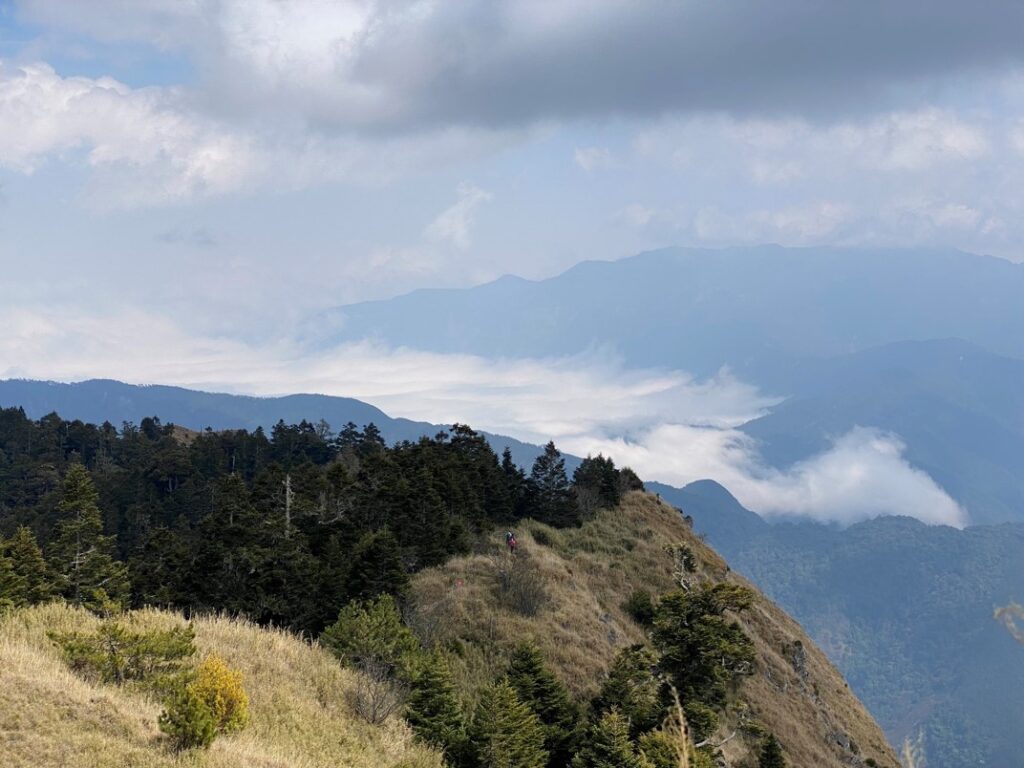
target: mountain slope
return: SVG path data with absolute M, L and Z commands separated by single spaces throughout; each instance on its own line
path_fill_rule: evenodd
M 176 753 L 168 748 L 156 725 L 161 706 L 146 696 L 118 687 L 87 682 L 67 669 L 55 645 L 46 636 L 47 631 L 91 631 L 98 620 L 84 611 L 51 604 L 0 616 L 0 754 L 5 768 L 123 768 L 171 768 L 175 766 L 207 766 L 211 768 L 316 768 L 339 765 L 381 768 L 399 765 L 420 768 L 441 768 L 441 756 L 413 741 L 411 730 L 395 717 L 379 728 L 366 724 L 351 711 L 346 699 L 355 684 L 355 673 L 342 669 L 331 656 L 294 635 L 227 618 L 199 617 L 194 620 L 198 653 L 216 653 L 241 672 L 250 700 L 250 725 L 239 734 L 217 739 L 207 753 Z M 140 629 L 165 629 L 182 624 L 182 619 L 170 613 L 149 610 L 132 614 Z
M 729 561 L 795 617 L 846 676 L 854 690 L 896 743 L 922 732 L 929 767 L 1015 766 L 1020 758 L 1016 735 L 1024 728 L 1024 667 L 1020 648 L 992 617 L 992 609 L 1024 594 L 1024 525 L 1010 524 L 957 529 L 927 526 L 908 518 L 881 518 L 842 529 L 810 523 L 767 523 L 742 507 L 721 485 L 705 482 L 678 489 L 651 483 L 649 487 L 693 516 L 695 526 Z
M 300 394 L 278 397 L 261 397 L 205 392 L 170 386 L 138 386 L 111 380 L 94 380 L 72 383 L 12 379 L 0 381 L 0 407 L 21 407 L 33 420 L 55 411 L 65 418 L 98 424 L 108 421 L 119 427 L 125 420 L 138 424 L 145 418 L 157 415 L 165 422 L 199 431 L 209 427 L 214 430 L 262 428 L 268 432 L 280 420 L 294 425 L 304 420 L 314 424 L 322 419 L 337 430 L 349 421 L 360 427 L 374 423 L 388 443 L 434 435 L 447 427 L 391 417 L 372 405 L 353 398 L 311 394 Z M 483 433 L 498 453 L 509 446 L 517 463 L 528 467 L 541 452 L 542 448 L 504 436 Z M 578 460 L 568 456 L 567 463 L 573 467 Z
M 858 426 L 872 426 L 897 433 L 906 444 L 909 463 L 925 471 L 969 511 L 972 522 L 982 523 L 1024 519 L 1024 361 L 998 356 L 959 339 L 897 343 L 844 356 L 795 364 L 771 377 L 773 386 L 794 395 L 768 414 L 743 426 L 743 431 L 757 439 L 763 456 L 774 466 L 783 467 L 827 449 L 830 439 Z
M 594 347 L 613 348 L 631 365 L 680 368 L 699 375 L 710 375 L 724 365 L 759 384 L 762 372 L 781 361 L 836 355 L 900 340 L 958 337 L 974 342 L 1001 354 L 1024 357 L 1024 265 L 952 250 L 910 250 L 759 247 L 714 250 L 670 248 L 611 262 L 585 262 L 553 278 L 537 282 L 508 277 L 471 289 L 419 291 L 393 299 L 341 307 L 329 314 L 342 331 L 333 340 L 372 337 L 391 344 L 444 352 L 464 352 L 490 356 L 539 357 L 572 354 Z
M 577 693 L 593 693 L 617 650 L 643 640 L 643 633 L 621 607 L 633 590 L 643 588 L 659 594 L 678 586 L 674 579 L 675 557 L 669 550 L 684 545 L 693 550 L 699 565 L 693 582 L 748 584 L 707 547 L 674 509 L 647 494 L 634 493 L 627 496 L 619 509 L 604 511 L 581 528 L 556 531 L 535 522 L 524 522 L 517 533 L 521 543 L 516 567 L 528 568 L 543 586 L 544 596 L 533 616 L 509 609 L 497 587 L 501 573 L 511 565 L 498 535 L 485 551 L 418 574 L 413 585 L 414 625 L 435 642 L 459 647 L 458 671 L 464 681 L 485 680 L 504 664 L 512 644 L 527 638 L 536 642 L 561 678 Z M 739 621 L 757 646 L 757 672 L 740 684 L 739 696 L 744 705 L 734 707 L 721 729 L 722 740 L 735 729 L 737 735 L 722 747 L 732 766 L 749 759 L 760 739 L 739 720 L 756 721 L 779 737 L 793 766 L 860 766 L 870 757 L 879 765 L 894 766 L 898 763 L 880 730 L 834 668 L 792 619 L 761 595 Z

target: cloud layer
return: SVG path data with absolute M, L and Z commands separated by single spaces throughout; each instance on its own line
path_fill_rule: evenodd
M 951 0 L 809 4 L 800 0 L 663 3 L 479 0 L 438 3 L 425 0 L 294 0 L 285 4 L 274 0 L 153 0 L 143 3 L 115 0 L 105 14 L 74 0 L 23 0 L 17 5 L 23 19 L 100 40 L 141 42 L 163 49 L 184 51 L 194 59 L 204 83 L 222 109 L 265 111 L 270 104 L 293 111 L 319 126 L 406 129 L 428 125 L 505 125 L 544 120 L 701 111 L 820 114 L 837 109 L 859 111 L 887 103 L 904 86 L 934 83 L 947 76 L 1001 69 L 1024 61 L 1018 33 L 1024 22 L 1024 6 L 1003 0 L 980 7 Z
M 0 367 L 0 378 L 25 377 L 65 380 L 104 377 L 139 383 L 178 384 L 212 390 L 270 395 L 303 391 L 349 396 L 369 401 L 392 415 L 443 423 L 459 421 L 536 443 L 554 438 L 564 450 L 581 455 L 601 452 L 635 468 L 643 477 L 680 485 L 708 477 L 725 484 L 746 506 L 766 515 L 799 516 L 845 524 L 883 514 L 906 514 L 930 523 L 964 525 L 967 513 L 925 474 L 906 463 L 899 437 L 860 427 L 836 439 L 831 449 L 784 471 L 765 466 L 754 442 L 735 427 L 761 413 L 775 401 L 724 372 L 703 382 L 676 371 L 625 371 L 615 359 L 596 353 L 558 360 L 491 360 L 465 355 L 441 355 L 405 349 L 384 349 L 368 342 L 351 344 L 322 353 L 306 353 L 285 338 L 257 347 L 230 340 L 188 337 L 167 321 L 135 311 L 103 317 L 57 316 L 7 308 L 0 316 L 7 333 L 0 341 L 0 360 L 35 361 L 29 364 Z

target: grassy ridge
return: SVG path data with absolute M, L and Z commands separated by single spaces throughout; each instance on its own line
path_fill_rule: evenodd
M 422 572 L 414 578 L 412 623 L 424 639 L 460 649 L 452 661 L 463 688 L 473 694 L 506 665 L 511 646 L 523 639 L 533 639 L 558 675 L 579 695 L 593 695 L 619 648 L 643 641 L 644 633 L 622 607 L 630 592 L 643 588 L 657 594 L 676 588 L 679 571 L 673 549 L 685 544 L 697 557 L 697 573 L 686 574 L 693 584 L 727 581 L 751 587 L 697 537 L 676 509 L 645 493 L 630 493 L 618 509 L 604 511 L 578 529 L 555 530 L 530 520 L 520 523 L 518 564 L 540 588 L 532 615 L 512 608 L 502 588 L 502 575 L 511 565 L 498 535 L 491 549 Z M 896 766 L 899 762 L 880 729 L 829 661 L 791 618 L 759 592 L 757 601 L 739 620 L 757 648 L 757 672 L 742 682 L 734 705 L 723 722 L 717 741 L 736 733 L 722 748 L 731 765 L 746 765 L 762 738 L 753 723 L 776 734 L 793 766 L 861 766 L 870 758 L 881 766 Z
M 156 725 L 161 706 L 139 691 L 91 683 L 71 674 L 46 636 L 47 631 L 92 631 L 98 620 L 86 612 L 54 604 L 14 612 L 0 620 L 0 754 L 5 768 L 123 768 L 168 768 L 180 766 L 208 766 L 212 768 L 318 768 L 328 766 L 439 768 L 441 756 L 416 743 L 405 723 L 395 718 L 379 727 L 367 725 L 352 713 L 346 700 L 355 682 L 354 673 L 343 669 L 327 653 L 288 632 L 262 628 L 246 621 L 219 617 L 200 618 L 195 621 L 198 655 L 215 652 L 241 671 L 251 700 L 251 723 L 243 733 L 218 739 L 208 751 L 178 755 L 171 751 Z M 142 628 L 167 628 L 182 620 L 169 612 L 146 610 L 130 614 L 130 621 Z

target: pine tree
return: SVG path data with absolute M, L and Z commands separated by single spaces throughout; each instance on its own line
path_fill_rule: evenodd
M 0 612 L 6 608 L 19 607 L 25 604 L 24 595 L 24 579 L 17 574 L 10 559 L 1 553 L 4 547 L 0 546 Z
M 548 756 L 544 748 L 544 731 L 537 717 L 526 704 L 520 701 L 508 680 L 501 680 L 485 690 L 476 712 L 471 732 L 471 739 L 480 768 L 542 768 L 546 765 Z
M 786 768 L 786 763 L 779 743 L 774 734 L 769 734 L 763 742 L 758 765 L 759 768 Z
M 56 539 L 53 544 L 51 563 L 55 570 L 56 580 L 61 593 L 73 604 L 99 611 L 123 608 L 128 599 L 129 585 L 126 565 L 113 558 L 115 536 L 102 536 L 102 524 L 100 511 L 97 505 L 98 495 L 86 469 L 80 464 L 73 464 L 65 477 L 58 509 L 62 516 Z
M 640 644 L 623 649 L 618 653 L 593 705 L 596 713 L 603 714 L 617 709 L 628 719 L 633 737 L 658 726 L 664 717 L 667 703 L 662 684 L 655 675 L 657 656 L 651 651 Z
M 435 654 L 426 654 L 418 661 L 413 676 L 405 717 L 418 737 L 425 742 L 444 751 L 449 764 L 457 764 L 465 748 L 466 736 L 465 724 L 450 670 L 442 656 Z
M 352 554 L 347 584 L 347 596 L 353 600 L 364 600 L 371 599 L 381 594 L 401 595 L 408 589 L 409 576 L 402 558 L 400 548 L 393 534 L 386 528 L 379 531 L 367 534 L 358 542 Z
M 582 520 L 565 471 L 564 459 L 552 441 L 545 446 L 544 452 L 534 461 L 529 482 L 529 493 L 533 516 L 540 521 L 556 527 L 566 527 L 580 524 Z
M 648 768 L 649 764 L 643 756 L 638 754 L 629 736 L 629 722 L 620 712 L 612 711 L 604 715 L 588 729 L 585 746 L 572 760 L 572 768 Z
M 394 599 L 385 593 L 368 602 L 351 602 L 339 612 L 336 622 L 325 630 L 320 637 L 320 644 L 338 657 L 342 664 L 356 666 L 370 664 L 386 666 L 390 669 L 404 668 L 409 657 L 419 651 L 419 644 L 412 632 L 403 623 Z
M 12 564 L 14 572 L 23 580 L 23 602 L 32 605 L 44 602 L 53 597 L 53 586 L 48 573 L 48 567 L 35 536 L 29 528 L 21 525 L 7 542 L 4 549 Z
M 545 735 L 545 748 L 549 754 L 549 766 L 565 766 L 575 752 L 577 712 L 567 689 L 545 665 L 540 651 L 533 644 L 521 644 L 514 650 L 506 677 L 520 700 L 534 712 L 544 727 Z

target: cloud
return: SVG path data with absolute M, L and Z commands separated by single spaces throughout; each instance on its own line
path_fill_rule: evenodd
M 199 194 L 215 194 L 240 187 L 250 179 L 257 161 L 250 140 L 186 111 L 179 92 L 172 89 L 132 89 L 110 78 L 60 77 L 51 67 L 41 64 L 13 68 L 0 64 L 0 165 L 30 175 L 51 156 L 67 156 L 82 152 L 86 166 L 104 170 L 117 198 L 120 194 L 144 201 L 176 200 Z M 128 179 L 137 177 L 139 168 L 145 168 L 145 184 L 124 184 Z
M 492 198 L 490 193 L 465 181 L 457 187 L 457 201 L 437 216 L 426 229 L 424 234 L 429 239 L 440 242 L 446 242 L 460 249 L 466 249 L 471 245 L 470 231 L 474 215 L 478 207 Z
M 838 437 L 830 449 L 783 471 L 764 465 L 754 441 L 735 427 L 759 415 L 777 401 L 723 371 L 709 380 L 697 380 L 679 371 L 625 370 L 616 357 L 596 352 L 559 359 L 487 359 L 470 355 L 445 355 L 358 342 L 323 351 L 307 351 L 287 337 L 256 345 L 229 339 L 189 336 L 164 318 L 135 310 L 81 316 L 70 310 L 41 312 L 8 307 L 1 311 L 0 378 L 25 377 L 64 380 L 105 377 L 136 383 L 176 384 L 210 390 L 266 395 L 309 391 L 354 397 L 371 402 L 392 415 L 439 423 L 461 422 L 538 443 L 554 438 L 562 449 L 578 455 L 603 453 L 636 469 L 643 477 L 678 484 L 709 477 L 724 483 L 746 506 L 766 515 L 799 516 L 845 524 L 883 514 L 906 514 L 930 523 L 964 525 L 967 513 L 924 473 L 908 464 L 899 437 L 863 427 Z
M 29 176 L 54 158 L 81 164 L 93 173 L 84 202 L 100 209 L 161 205 L 242 192 L 294 190 L 325 182 L 342 181 L 359 185 L 378 185 L 414 169 L 434 166 L 496 149 L 511 140 L 508 135 L 447 129 L 417 136 L 329 137 L 227 123 L 197 108 L 194 98 L 183 89 L 160 87 L 133 88 L 110 78 L 62 77 L 48 64 L 32 64 L 16 67 L 0 62 L 0 166 Z M 455 238 L 464 238 L 469 215 L 489 194 L 470 186 L 460 189 L 461 198 L 440 228 Z
M 579 167 L 588 172 L 599 169 L 609 167 L 612 163 L 612 156 L 609 149 L 602 147 L 577 147 L 574 152 L 574 160 Z
M 322 126 L 411 128 L 427 125 L 504 125 L 542 120 L 691 112 L 830 114 L 875 108 L 914 89 L 967 73 L 1001 72 L 1019 67 L 1024 56 L 1017 31 L 1024 25 L 1024 7 L 1011 0 L 999 0 L 982 8 L 952 0 L 808 4 L 799 0 L 637 4 L 621 0 L 598 3 L 499 0 L 434 3 L 421 0 L 292 0 L 116 1 L 104 14 L 76 0 L 20 0 L 18 13 L 28 21 L 101 40 L 137 41 L 187 52 L 195 60 L 206 87 L 223 108 L 268 111 L 285 107 Z
M 712 477 L 730 490 L 744 506 L 766 516 L 802 517 L 846 525 L 885 514 L 899 514 L 915 517 L 927 523 L 961 527 L 967 523 L 967 512 L 924 472 L 911 466 L 904 457 L 904 446 L 898 436 L 859 426 L 835 439 L 831 448 L 782 471 L 768 466 L 761 460 L 755 441 L 736 429 L 717 429 L 670 423 L 644 430 L 628 438 L 606 438 L 583 436 L 563 441 L 565 449 L 582 453 L 602 452 L 639 469 L 643 476 L 678 485 Z

